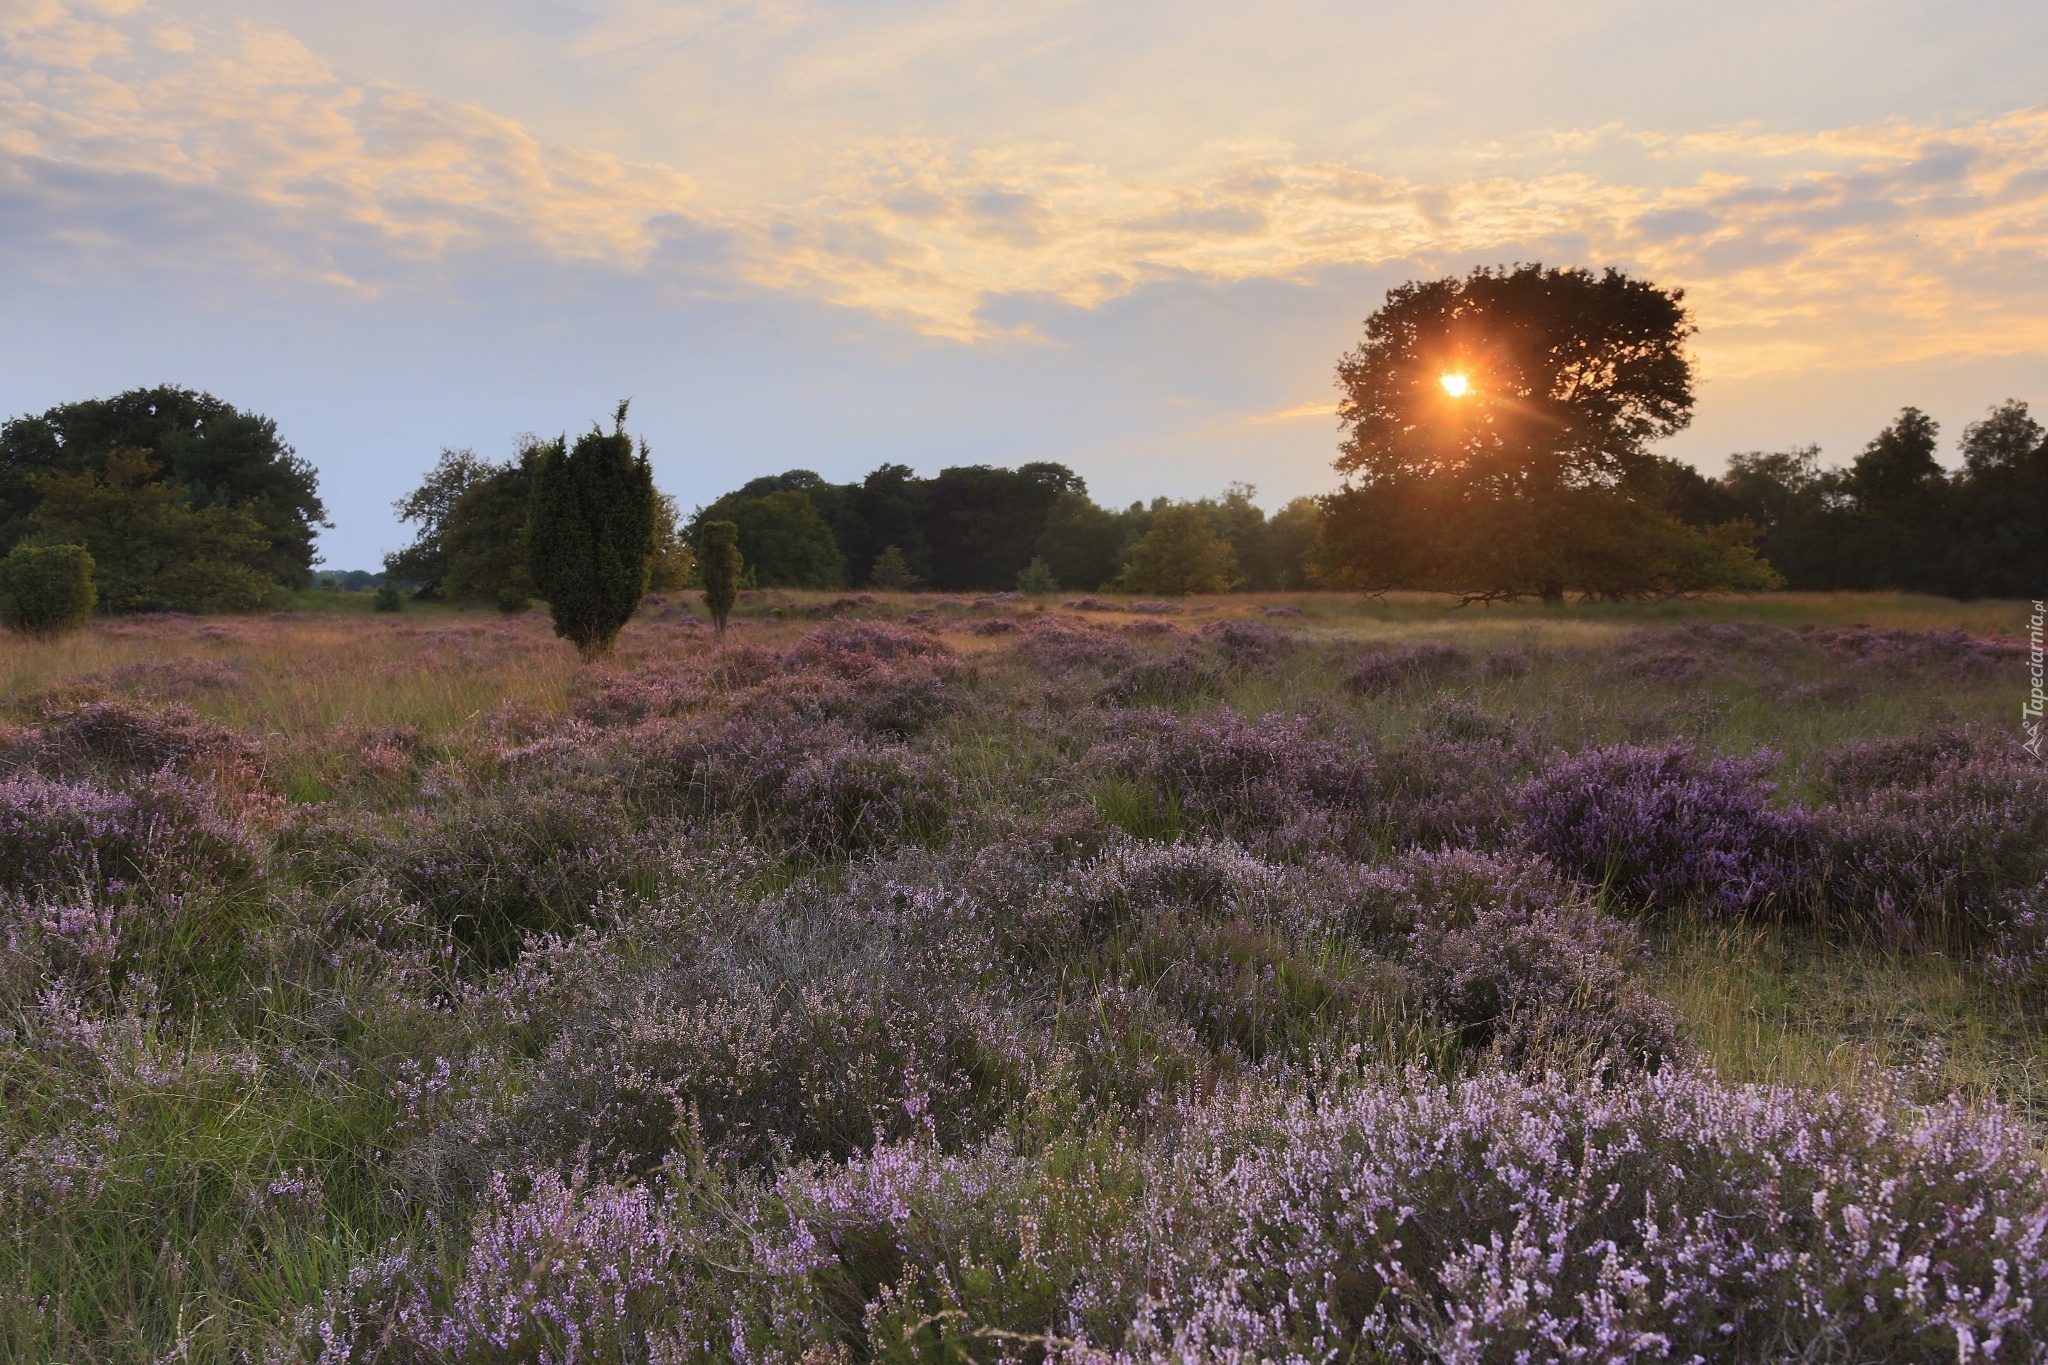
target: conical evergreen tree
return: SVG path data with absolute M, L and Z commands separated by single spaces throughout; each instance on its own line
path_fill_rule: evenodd
M 655 538 L 656 496 L 645 442 L 636 450 L 623 425 L 628 404 L 620 402 L 611 435 L 594 427 L 570 448 L 563 437 L 544 448 L 534 473 L 528 537 L 530 568 L 536 592 L 547 601 L 557 634 L 573 642 L 587 661 L 606 654 L 646 592 Z
M 724 632 L 730 611 L 735 601 L 743 568 L 736 523 L 729 521 L 710 521 L 701 526 L 696 547 L 698 572 L 703 586 L 705 604 L 719 634 Z

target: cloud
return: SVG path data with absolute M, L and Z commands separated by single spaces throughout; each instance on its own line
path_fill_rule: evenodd
M 1303 157 L 1284 144 L 1207 144 L 1168 164 L 1111 166 L 1069 143 L 1013 138 L 862 137 L 837 150 L 789 194 L 707 196 L 683 167 L 548 140 L 511 116 L 390 83 L 349 80 L 282 28 L 255 22 L 167 22 L 137 2 L 25 0 L 0 13 L 0 176 L 8 197 L 9 259 L 42 273 L 111 260 L 187 270 L 204 260 L 301 275 L 365 294 L 465 257 L 507 254 L 649 277 L 657 287 L 790 293 L 960 341 L 1041 337 L 1017 299 L 1090 310 L 1162 279 L 1313 282 L 1335 272 L 1414 262 L 1427 271 L 1518 259 L 1621 266 L 1688 289 L 1710 373 L 1740 376 L 1791 364 L 1847 366 L 1928 357 L 2048 352 L 2048 109 L 2028 109 L 1940 128 L 1900 120 L 1803 132 L 1760 128 L 1555 130 L 1446 157 L 1433 175 L 1394 175 L 1368 155 Z M 579 51 L 614 54 L 743 33 L 749 54 L 821 19 L 809 6 L 658 5 L 635 0 L 579 40 Z M 985 6 L 928 29 L 873 37 L 876 59 L 911 66 L 953 42 L 1002 40 L 1018 21 Z M 854 79 L 844 61 L 806 48 L 797 74 L 814 83 Z

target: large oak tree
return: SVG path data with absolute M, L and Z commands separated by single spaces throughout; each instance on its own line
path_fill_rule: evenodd
M 1612 270 L 1550 269 L 1530 264 L 1399 286 L 1366 324 L 1364 341 L 1339 363 L 1340 419 L 1349 429 L 1336 464 L 1347 486 L 1328 498 L 1319 567 L 1326 582 L 1365 589 L 1428 588 L 1489 600 L 1536 596 L 1559 603 L 1569 591 L 1600 599 L 1771 585 L 1772 575 L 1743 543 L 1750 531 L 1738 525 L 1704 531 L 1686 526 L 1669 512 L 1667 465 L 1647 448 L 1691 420 L 1693 368 L 1684 343 L 1693 328 L 1682 295 Z

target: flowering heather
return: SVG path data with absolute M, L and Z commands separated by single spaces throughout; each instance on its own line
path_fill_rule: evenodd
M 1453 677 L 1468 671 L 1472 665 L 1471 656 L 1463 649 L 1433 641 L 1422 641 L 1385 652 L 1365 655 L 1345 676 L 1345 683 L 1352 691 L 1368 696 L 1379 696 L 1415 682 Z
M 1327 738 L 1301 717 L 1269 716 L 1251 722 L 1226 709 L 1202 718 L 1184 719 L 1159 711 L 1135 716 L 1127 737 L 1102 747 L 1092 758 L 1099 767 L 1148 784 L 1204 828 L 1246 839 L 1332 844 L 1351 838 L 1368 814 L 1375 790 L 1371 760 Z
M 486 963 L 503 963 L 517 955 L 525 935 L 563 928 L 581 920 L 600 889 L 625 881 L 634 866 L 631 838 L 626 834 L 623 808 L 616 798 L 559 788 L 508 786 L 410 813 L 402 822 L 335 815 L 310 821 L 303 836 L 311 863 L 330 876 L 381 872 Z
M 471 1254 L 437 1293 L 404 1287 L 373 1321 L 412 1349 L 458 1356 L 515 1349 L 536 1360 L 832 1358 L 849 1347 L 957 1354 L 1007 1341 L 1038 1343 L 1060 1360 L 1115 1363 L 1203 1358 L 1258 1359 L 2032 1359 L 2048 1337 L 2048 1195 L 2026 1135 L 1955 1104 L 1912 1113 L 1879 1098 L 1812 1097 L 1676 1071 L 1610 1085 L 1496 1073 L 1452 1084 L 1390 1074 L 1300 1097 L 1234 1089 L 1182 1110 L 1170 1144 L 1057 1146 L 1037 1160 L 1003 1141 L 954 1155 L 917 1142 L 886 1145 L 844 1164 L 793 1166 L 762 1191 L 723 1197 L 718 1218 L 694 1210 L 690 1184 L 618 1185 L 536 1171 L 524 1200 L 504 1181 L 474 1229 Z
M 1930 761 L 1917 781 L 1910 750 L 1889 755 L 1891 775 L 1899 779 L 1817 812 L 1829 902 L 1891 937 L 1972 940 L 2002 919 L 2005 893 L 2031 888 L 2048 868 L 2048 769 L 2014 748 L 2011 756 L 1979 755 L 1943 768 Z M 1860 778 L 1869 767 L 1852 761 L 1845 774 Z
M 234 678 L 188 657 L 217 647 L 197 619 L 104 622 L 57 648 L 19 641 L 0 757 L 0 1350 L 4 1360 L 834 1365 L 919 1359 L 1058 1365 L 1211 1360 L 2048 1360 L 2048 1179 L 2039 1168 L 2038 1009 L 2048 997 L 2048 772 L 2017 749 L 2011 648 L 1948 632 L 1746 623 L 1744 603 L 1504 607 L 1437 620 L 1438 602 L 1320 596 L 1299 616 L 1229 597 L 1162 615 L 1021 610 L 1013 600 L 766 591 L 743 601 L 723 641 L 649 603 L 604 665 L 581 669 L 540 613 L 505 618 L 427 602 L 395 619 L 330 611 L 233 622 Z M 2007 607 L 1871 598 L 1873 619 L 2011 622 Z M 1757 614 L 1844 620 L 1866 609 L 1787 596 Z
M 1517 649 L 1507 649 L 1491 652 L 1481 662 L 1481 674 L 1489 680 L 1510 680 L 1525 677 L 1530 671 L 1533 663 L 1527 651 Z
M 1055 677 L 1083 670 L 1110 673 L 1138 661 L 1140 654 L 1129 642 L 1099 630 L 1080 628 L 1056 621 L 1037 623 L 1023 635 L 1017 647 L 1020 654 L 1040 671 Z
M 631 741 L 640 800 L 703 814 L 736 816 L 754 831 L 820 855 L 842 855 L 938 833 L 956 816 L 957 787 L 950 775 L 929 756 L 901 744 L 855 734 L 836 721 L 763 728 L 741 720 L 650 730 Z M 916 723 L 915 700 L 883 695 L 869 717 L 903 725 Z
M 1811 825 L 1800 813 L 1777 810 L 1770 802 L 1776 786 L 1765 777 L 1777 765 L 1775 753 L 1704 756 L 1686 743 L 1656 747 L 1623 745 L 1557 756 L 1521 790 L 1517 800 L 1522 832 L 1532 849 L 1630 901 L 1666 908 L 1694 904 L 1726 911 L 1781 907 L 1802 890 L 1810 861 Z
M 76 888 L 120 889 L 141 883 L 220 880 L 242 876 L 253 870 L 257 855 L 248 837 L 214 812 L 210 790 L 193 781 L 162 774 L 131 790 L 107 789 L 83 781 L 67 782 L 19 772 L 0 779 L 0 889 L 55 892 Z
M 199 718 L 190 708 L 174 703 L 157 709 L 120 702 L 98 702 L 47 715 L 0 751 L 0 769 L 30 768 L 56 776 L 95 772 L 131 776 L 191 765 L 204 758 L 247 759 L 253 746 L 227 729 Z
M 805 637 L 784 656 L 785 672 L 816 668 L 842 676 L 858 676 L 891 661 L 909 658 L 940 658 L 952 653 L 949 647 L 933 633 L 883 622 L 835 623 L 820 628 Z
M 1234 620 L 1220 620 L 1205 623 L 1200 632 L 1200 637 L 1219 653 L 1226 662 L 1235 667 L 1254 668 L 1267 664 L 1292 651 L 1294 642 L 1285 632 L 1259 622 Z
M 107 670 L 97 677 L 109 689 L 147 700 L 184 699 L 198 694 L 243 692 L 248 685 L 241 672 L 225 662 L 186 654 L 176 659 L 162 661 L 142 660 Z
M 1924 786 L 1945 772 L 1961 767 L 1977 756 L 1978 749 L 1969 736 L 1949 726 L 1938 726 L 1928 731 L 1893 737 L 1851 740 L 1820 757 L 1818 793 L 1829 802 L 1854 801 L 1886 789 Z
M 1213 667 L 1193 650 L 1182 650 L 1162 657 L 1140 659 L 1120 669 L 1108 679 L 1098 694 L 1103 701 L 1113 704 L 1184 702 L 1200 695 L 1218 690 L 1220 681 Z

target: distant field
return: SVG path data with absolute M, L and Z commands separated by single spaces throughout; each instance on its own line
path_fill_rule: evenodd
M 0 640 L 0 1357 L 27 1360 L 1002 1360 L 1540 1358 L 1659 1337 L 1677 1358 L 1954 1359 L 1990 1339 L 2015 1359 L 2048 1345 L 2048 1184 L 2035 1164 L 2048 1120 L 2048 772 L 2019 748 L 2028 604 L 1861 593 L 1492 609 L 1421 595 L 1295 594 L 1194 599 L 750 592 L 721 641 L 689 596 L 649 600 L 606 663 L 583 667 L 546 618 L 422 603 L 375 615 L 368 594 L 310 592 L 270 616 L 109 620 L 54 643 Z

